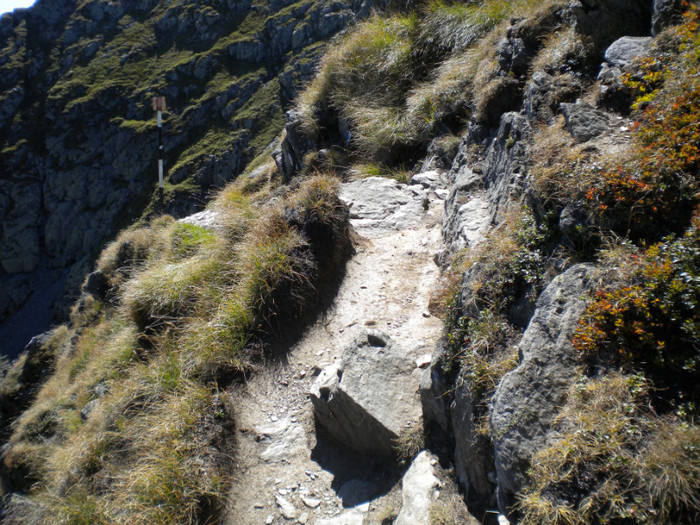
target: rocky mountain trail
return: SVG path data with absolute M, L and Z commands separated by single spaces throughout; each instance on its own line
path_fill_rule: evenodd
M 409 185 L 375 176 L 342 184 L 340 196 L 351 208 L 351 223 L 358 236 L 355 256 L 349 261 L 345 278 L 332 305 L 287 354 L 286 360 L 252 377 L 235 397 L 239 412 L 240 451 L 226 524 L 314 523 L 328 525 L 380 523 L 393 516 L 401 523 L 427 524 L 431 503 L 458 499 L 456 487 L 436 457 L 427 452 L 420 453 L 402 481 L 403 469 L 386 457 L 388 442 L 381 444 L 382 455 L 358 445 L 378 441 L 383 418 L 421 423 L 418 380 L 442 334 L 442 322 L 430 314 L 428 304 L 442 274 L 434 259 L 443 248 L 441 224 L 447 179 L 442 172 L 419 176 Z M 344 421 L 345 425 L 315 415 L 309 392 L 315 391 L 319 402 L 319 383 L 342 368 L 345 402 L 333 407 L 335 416 Z M 392 363 L 401 363 L 397 372 L 383 360 L 390 353 Z M 363 456 L 352 448 L 374 454 Z M 371 412 L 379 405 L 382 413 Z M 411 414 L 402 419 L 395 414 Z M 361 361 L 353 368 L 352 359 Z

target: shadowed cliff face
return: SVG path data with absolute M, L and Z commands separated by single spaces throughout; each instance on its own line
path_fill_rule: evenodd
M 144 215 L 162 211 L 179 217 L 202 208 L 212 191 L 238 175 L 249 161 L 265 150 L 282 128 L 283 110 L 301 82 L 309 77 L 324 46 L 320 43 L 366 13 L 373 2 L 224 0 L 197 2 L 39 0 L 35 6 L 0 18 L 0 324 L 0 352 L 13 355 L 35 334 L 46 329 L 51 317 L 62 316 L 95 255 L 116 231 Z M 168 97 L 164 131 L 166 184 L 164 194 L 157 194 L 157 129 L 150 99 L 157 93 Z

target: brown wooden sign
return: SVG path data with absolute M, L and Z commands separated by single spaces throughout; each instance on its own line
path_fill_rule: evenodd
M 158 111 L 166 111 L 166 101 L 164 96 L 154 96 L 152 100 L 152 104 L 153 110 Z

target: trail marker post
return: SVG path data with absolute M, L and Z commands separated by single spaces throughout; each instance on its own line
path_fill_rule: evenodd
M 164 171 L 163 167 L 164 149 L 162 139 L 162 112 L 166 110 L 166 101 L 164 96 L 153 96 L 152 103 L 153 108 L 157 113 L 158 139 L 158 162 L 159 184 L 159 189 L 163 191 Z

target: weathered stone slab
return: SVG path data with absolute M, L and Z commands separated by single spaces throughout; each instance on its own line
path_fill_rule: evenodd
M 377 331 L 363 333 L 344 351 L 340 362 L 330 366 L 321 373 L 312 387 L 310 395 L 317 421 L 336 439 L 350 448 L 362 454 L 387 458 L 392 456 L 393 442 L 406 427 L 421 418 L 421 409 L 418 394 L 418 375 L 410 373 L 416 368 L 413 360 L 400 348 L 392 343 L 387 335 Z
M 351 207 L 350 214 L 350 222 L 357 231 L 363 235 L 370 237 L 377 237 L 385 235 L 414 226 L 418 224 L 424 212 L 424 202 L 428 194 L 419 184 L 409 185 L 402 184 L 392 179 L 377 177 L 368 177 L 343 185 L 339 195 L 342 200 Z

